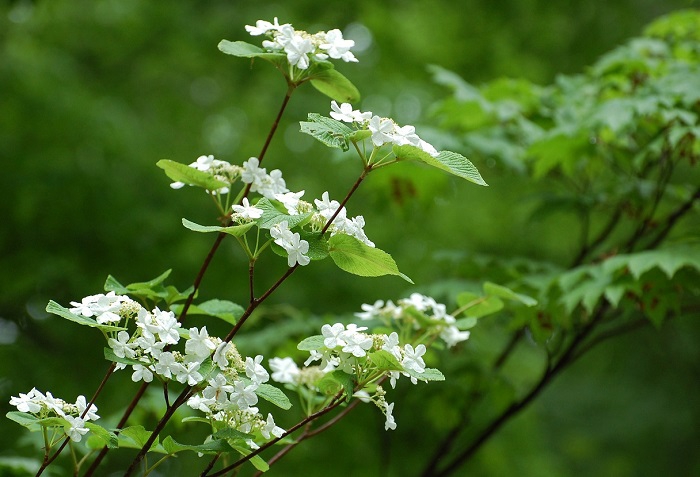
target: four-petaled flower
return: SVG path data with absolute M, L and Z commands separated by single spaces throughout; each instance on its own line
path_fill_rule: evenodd
M 248 198 L 247 197 L 242 199 L 242 204 L 240 205 L 236 204 L 232 206 L 233 211 L 237 214 L 244 219 L 252 220 L 260 218 L 263 214 L 263 210 L 259 209 L 254 206 L 250 205 Z

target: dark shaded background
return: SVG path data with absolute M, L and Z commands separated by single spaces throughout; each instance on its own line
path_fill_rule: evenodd
M 678 0 L 558 2 L 542 1 L 385 1 L 264 3 L 248 1 L 170 2 L 57 0 L 40 2 L 16 1 L 0 5 L 0 210 L 3 224 L 0 230 L 0 395 L 4 414 L 10 396 L 36 387 L 73 400 L 77 394 L 91 394 L 107 366 L 95 331 L 72 326 L 43 312 L 49 298 L 63 304 L 100 291 L 108 273 L 125 282 L 145 280 L 172 268 L 171 282 L 183 290 L 190 285 L 214 237 L 184 231 L 180 218 L 213 224 L 213 209 L 205 194 L 193 189 L 173 191 L 155 162 L 164 157 L 187 164 L 203 153 L 236 163 L 257 154 L 285 91 L 284 81 L 270 65 L 224 56 L 215 47 L 221 39 L 251 41 L 243 26 L 274 17 L 309 31 L 340 27 L 357 42 L 359 63 L 337 66 L 363 93 L 361 108 L 417 126 L 419 134 L 431 141 L 430 104 L 444 92 L 431 81 L 425 65 L 438 64 L 475 83 L 505 76 L 523 77 L 546 85 L 559 73 L 577 73 L 609 49 L 640 33 L 644 25 L 663 13 L 696 3 Z M 689 475 L 698 468 L 698 360 L 696 325 L 676 321 L 659 330 L 645 330 L 605 345 L 581 361 L 482 450 L 464 475 Z M 408 164 L 372 176 L 349 206 L 350 215 L 365 214 L 368 235 L 418 284 L 418 290 L 447 279 L 459 280 L 463 271 L 444 256 L 529 256 L 558 262 L 570 248 L 565 222 L 529 223 L 529 204 L 521 199 L 530 189 L 496 173 L 487 163 L 476 163 L 491 188 L 480 188 Z M 300 447 L 270 475 L 327 475 L 330 460 L 341 475 L 408 475 L 430 437 L 423 419 L 440 420 L 440 410 L 415 411 L 429 405 L 418 395 L 396 403 L 397 432 L 384 435 L 381 415 L 368 407 L 323 438 Z M 256 317 L 247 346 L 268 353 L 280 347 L 261 325 L 280 326 L 289 315 L 300 330 L 318 324 L 323 314 L 355 312 L 361 303 L 402 296 L 413 289 L 396 278 L 362 279 L 339 272 L 328 261 L 300 270 Z M 306 189 L 306 198 L 344 195 L 360 170 L 354 158 L 329 151 L 296 131 L 308 112 L 328 113 L 329 101 L 307 85 L 296 93 L 266 159 L 267 168 L 281 167 L 291 190 Z M 246 300 L 246 260 L 229 243 L 207 275 L 200 297 Z M 23 428 L 7 420 L 0 425 L 0 456 L 36 455 Z M 103 418 L 117 412 L 136 387 L 123 375 L 113 383 L 100 407 Z M 271 260 L 266 283 L 278 276 L 284 264 Z

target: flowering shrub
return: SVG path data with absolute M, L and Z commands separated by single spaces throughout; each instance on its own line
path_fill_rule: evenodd
M 201 475 L 221 475 L 249 461 L 262 472 L 270 466 L 259 454 L 273 444 L 284 444 L 289 449 L 313 434 L 307 424 L 340 407 L 339 418 L 348 413 L 359 402 L 373 402 L 385 416 L 385 430 L 397 428 L 385 383 L 394 388 L 398 379 L 407 378 L 414 384 L 445 379 L 439 370 L 427 367 L 424 357 L 431 346 L 454 346 L 468 338 L 474 319 L 456 317 L 470 308 L 465 305 L 449 315 L 446 306 L 418 293 L 406 299 L 363 305 L 356 316 L 363 324 L 341 323 L 323 324 L 319 334 L 302 340 L 297 349 L 310 353 L 302 368 L 289 357 L 242 356 L 233 340 L 252 313 L 298 268 L 329 257 L 341 270 L 360 276 L 396 275 L 410 282 L 389 254 L 379 249 L 365 233 L 363 215 L 350 216 L 345 206 L 365 178 L 376 169 L 409 160 L 422 162 L 480 185 L 486 185 L 476 168 L 459 153 L 438 150 L 418 136 L 413 125 L 398 126 L 392 119 L 353 109 L 352 104 L 360 95 L 350 81 L 335 70 L 329 59 L 356 62 L 352 40 L 344 39 L 339 29 L 311 34 L 274 21 L 261 21 L 245 29 L 253 36 L 266 36 L 261 48 L 244 42 L 221 41 L 219 47 L 225 54 L 268 61 L 281 71 L 288 85 L 286 97 L 260 154 L 236 164 L 204 154 L 188 165 L 168 160 L 158 162 L 177 190 L 187 186 L 202 188 L 215 203 L 219 225 L 200 225 L 183 218 L 185 228 L 200 233 L 217 233 L 217 239 L 191 288 L 182 292 L 166 282 L 169 271 L 150 281 L 125 285 L 109 276 L 103 293 L 88 296 L 65 307 L 51 300 L 46 310 L 72 322 L 98 329 L 105 338 L 104 356 L 112 363 L 102 384 L 114 373 L 125 369 L 141 387 L 116 427 L 100 426 L 96 405 L 102 385 L 89 402 L 81 395 L 73 405 L 35 389 L 11 398 L 10 404 L 18 408 L 7 417 L 31 430 L 44 434 L 44 456 L 39 475 L 52 463 L 66 446 L 82 445 L 83 458 L 74 460 L 75 474 L 95 454 L 85 475 L 97 474 L 106 452 L 118 448 L 140 449 L 125 474 L 142 469 L 144 476 L 163 461 L 141 466 L 148 452 L 170 456 L 185 450 L 212 456 Z M 347 151 L 352 147 L 359 157 L 363 170 L 342 201 L 332 200 L 326 190 L 319 199 L 303 200 L 305 190 L 290 190 L 280 170 L 262 167 L 265 153 L 292 92 L 306 81 L 331 98 L 329 116 L 310 113 L 299 129 L 329 147 Z M 248 259 L 249 299 L 245 307 L 224 299 L 194 303 L 203 276 L 221 242 L 231 235 Z M 166 411 L 153 430 L 125 424 L 150 382 L 163 386 Z M 161 432 L 182 405 L 198 413 L 185 420 L 209 425 L 209 435 L 201 444 L 182 444 Z M 286 260 L 288 270 L 262 294 L 257 294 L 254 279 L 257 260 L 269 250 Z M 270 379 L 298 396 L 306 418 L 286 430 L 276 424 L 276 415 L 293 406 L 283 389 L 270 384 Z M 187 314 L 204 314 L 232 325 L 226 337 L 211 336 L 207 327 L 186 327 Z M 215 472 L 220 456 L 235 456 L 232 463 Z M 261 398 L 279 409 L 265 414 L 258 407 Z M 181 391 L 173 401 L 168 392 L 174 387 Z M 304 431 L 294 441 L 291 434 L 304 427 Z

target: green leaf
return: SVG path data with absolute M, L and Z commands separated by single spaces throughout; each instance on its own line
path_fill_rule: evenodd
M 338 148 L 344 151 L 349 149 L 349 138 L 355 131 L 342 122 L 314 113 L 309 113 L 308 116 L 309 121 L 305 121 L 300 122 L 301 132 L 310 135 L 328 147 Z
M 228 184 L 215 178 L 213 175 L 207 172 L 201 171 L 187 165 L 166 159 L 162 159 L 155 164 L 164 170 L 167 176 L 174 181 L 200 187 L 212 191 L 228 186 Z
M 81 325 L 97 328 L 106 331 L 124 330 L 125 328 L 116 326 L 97 323 L 94 319 L 74 314 L 51 299 L 46 308 L 47 312 L 57 315 Z
M 147 431 L 143 426 L 139 425 L 134 425 L 121 429 L 119 436 L 121 438 L 126 438 L 132 441 L 138 448 L 142 448 L 146 444 L 152 433 L 151 431 Z M 154 447 L 158 445 L 158 438 L 156 438 L 152 445 L 150 450 L 153 450 Z
M 92 422 L 86 422 L 85 427 L 89 429 L 92 433 L 94 437 L 98 438 L 102 442 L 102 446 L 106 446 L 111 449 L 118 447 L 118 436 L 113 432 L 109 431 L 101 426 Z
M 6 417 L 11 420 L 25 427 L 31 431 L 36 431 L 40 430 L 39 419 L 35 416 L 31 414 L 17 411 L 11 411 L 6 413 Z
M 255 45 L 241 41 L 235 41 L 221 40 L 217 48 L 224 53 L 227 54 L 238 57 L 247 58 L 260 58 L 270 62 L 278 66 L 286 62 L 286 55 L 283 53 L 277 53 L 267 52 Z
M 444 375 L 438 369 L 432 368 L 425 368 L 424 373 L 418 373 L 414 371 L 409 369 L 405 371 L 411 376 L 424 381 L 444 381 L 445 379 Z
M 355 383 L 353 375 L 348 374 L 341 370 L 336 370 L 325 375 L 317 384 L 320 392 L 326 395 L 335 395 L 342 389 L 347 399 L 348 399 L 352 396 Z
M 106 360 L 114 362 L 121 363 L 128 365 L 140 365 L 142 366 L 146 364 L 140 361 L 134 359 L 118 357 L 111 348 L 105 346 L 104 351 L 104 356 Z
M 269 470 L 269 466 L 265 460 L 259 455 L 256 455 L 249 460 L 249 461 L 256 469 L 262 472 Z M 251 450 L 246 447 L 230 443 L 232 447 L 242 455 L 246 456 L 251 453 Z
M 333 68 L 328 68 L 312 75 L 310 80 L 312 85 L 323 94 L 340 103 L 355 103 L 361 100 L 361 96 L 359 91 L 350 80 Z
M 224 440 L 215 439 L 209 442 L 197 445 L 192 445 L 182 444 L 174 440 L 171 436 L 167 436 L 162 443 L 163 448 L 167 454 L 175 454 L 184 451 L 189 451 L 206 454 L 215 454 L 232 450 L 232 447 Z
M 244 441 L 250 439 L 254 437 L 252 434 L 244 433 L 230 427 L 227 427 L 212 434 L 212 438 L 216 439 L 227 440 L 231 439 Z
M 256 208 L 264 210 L 262 216 L 256 220 L 260 228 L 269 229 L 273 226 L 286 220 L 290 229 L 307 222 L 313 214 L 312 212 L 292 216 L 279 211 L 269 199 L 263 198 L 256 203 Z
M 203 315 L 216 317 L 234 325 L 244 312 L 244 309 L 238 304 L 226 300 L 212 299 L 197 305 L 191 305 L 188 310 L 188 315 Z M 170 309 L 175 313 L 180 315 L 184 305 L 173 305 Z
M 481 297 L 469 292 L 464 292 L 457 296 L 457 302 L 463 310 L 463 312 L 467 317 L 478 318 L 500 311 L 504 306 L 503 302 L 498 296 L 491 296 Z
M 368 358 L 380 369 L 388 371 L 403 371 L 404 368 L 399 362 L 394 355 L 389 352 L 385 350 L 381 350 L 367 354 Z
M 357 239 L 351 236 L 344 234 L 336 234 L 329 239 L 329 252 L 333 260 L 338 267 L 345 271 L 356 275 L 368 277 L 374 277 L 386 275 L 395 275 L 399 276 L 410 283 L 414 283 L 411 279 L 399 271 L 397 266 L 392 257 L 387 253 L 377 248 L 370 247 Z
M 518 301 L 529 307 L 535 306 L 538 302 L 533 298 L 523 294 L 519 294 L 504 286 L 489 282 L 483 284 L 484 294 L 496 296 L 510 300 Z
M 477 322 L 477 318 L 475 317 L 467 317 L 458 320 L 453 324 L 460 330 L 468 330 L 476 326 Z
M 286 410 L 290 409 L 292 405 L 290 401 L 283 391 L 274 386 L 262 382 L 254 392 L 260 397 L 282 409 Z
M 308 351 L 317 350 L 321 349 L 325 347 L 324 342 L 324 337 L 321 335 L 315 335 L 306 338 L 297 345 L 297 349 L 304 351 Z
M 254 222 L 249 222 L 244 224 L 225 227 L 217 226 L 206 226 L 200 225 L 183 218 L 182 221 L 183 226 L 192 231 L 205 233 L 212 232 L 222 232 L 236 237 L 244 235 L 244 234 L 257 223 Z
M 393 150 L 394 154 L 398 160 L 417 160 L 479 185 L 485 186 L 489 185 L 483 179 L 475 166 L 466 158 L 460 154 L 450 151 L 441 151 L 436 158 L 416 146 L 408 145 L 398 146 L 394 145 Z
M 309 245 L 309 249 L 306 255 L 312 260 L 321 260 L 326 258 L 329 256 L 328 245 L 328 241 L 324 237 L 324 236 L 317 232 L 309 233 L 301 230 L 300 234 L 300 238 L 307 241 Z

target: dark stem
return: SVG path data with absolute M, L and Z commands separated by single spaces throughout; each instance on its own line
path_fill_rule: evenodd
M 362 174 L 358 178 L 349 191 L 344 199 L 335 212 L 327 222 L 321 232 L 321 236 L 326 232 L 332 223 L 338 215 L 342 210 L 350 198 L 354 193 L 362 182 L 372 169 L 372 165 L 367 165 L 363 170 Z
M 124 427 L 128 419 L 143 395 L 148 387 L 149 383 L 143 382 L 141 386 L 132 400 L 116 427 L 120 429 Z M 104 446 L 87 471 L 84 477 L 91 477 L 99 466 L 109 450 L 109 448 Z M 118 430 L 114 434 L 118 434 Z
M 578 348 L 594 329 L 607 311 L 607 306 L 602 305 L 588 324 L 577 334 L 561 357 L 554 366 L 548 366 L 538 382 L 523 398 L 513 403 L 485 428 L 476 437 L 466 449 L 461 452 L 444 468 L 436 472 L 432 469 L 426 469 L 422 476 L 441 477 L 446 476 L 454 472 L 476 453 L 485 442 L 511 418 L 531 403 L 552 380 L 557 375 L 577 358 L 576 352 Z
M 648 249 L 656 248 L 666 237 L 681 217 L 687 213 L 692 208 L 695 201 L 700 199 L 700 189 L 697 189 L 691 198 L 685 202 L 666 218 L 665 223 L 656 236 L 647 246 Z
M 597 247 L 601 245 L 610 235 L 618 224 L 621 216 L 621 208 L 618 206 L 609 221 L 594 240 L 590 243 L 583 246 L 571 265 L 570 269 L 581 265 L 591 252 L 595 251 Z
M 291 82 L 288 82 L 288 88 L 281 106 L 260 152 L 257 158 L 260 166 L 264 158 L 267 150 L 276 131 L 293 92 L 297 85 Z M 247 197 L 253 184 L 251 183 L 246 186 L 243 197 Z

